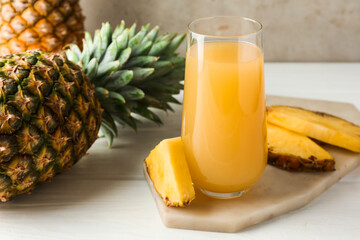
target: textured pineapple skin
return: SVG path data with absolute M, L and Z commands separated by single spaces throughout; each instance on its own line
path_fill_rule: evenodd
M 290 171 L 305 171 L 303 172 L 312 171 L 334 171 L 335 169 L 335 164 L 334 160 L 329 160 L 331 159 L 321 161 L 321 162 L 317 161 L 317 159 L 313 158 L 307 159 L 301 158 L 295 155 L 290 155 L 292 154 L 287 155 L 277 154 L 269 150 L 268 157 L 268 163 L 279 168 L 281 168 Z
M 0 58 L 0 200 L 5 201 L 16 195 L 31 191 L 38 183 L 51 180 L 53 176 L 72 166 L 83 156 L 96 139 L 100 125 L 102 112 L 99 101 L 95 98 L 94 89 L 89 79 L 83 72 L 79 66 L 69 61 L 62 55 L 39 52 L 28 52 L 5 56 Z
M 156 146 L 145 160 L 149 176 L 153 183 L 155 189 L 168 207 L 183 207 L 189 205 L 195 197 L 195 192 L 185 157 L 181 137 L 175 137 L 177 138 L 166 139 L 162 141 Z
M 39 49 L 43 51 L 56 51 L 61 50 L 67 43 L 74 43 L 81 46 L 84 32 L 84 18 L 81 11 L 79 0 L 0 0 L 0 56 L 28 50 L 32 50 Z
M 277 167 L 290 171 L 330 171 L 335 170 L 335 162 L 332 156 L 324 149 L 317 145 L 317 144 L 307 137 L 294 132 L 289 131 L 285 129 L 268 123 L 267 125 L 268 147 L 268 163 Z

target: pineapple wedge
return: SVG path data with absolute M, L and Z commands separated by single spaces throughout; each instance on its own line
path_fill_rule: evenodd
M 360 127 L 343 119 L 325 113 L 306 110 L 301 108 L 285 106 L 272 106 L 267 109 L 268 114 L 267 117 L 267 121 L 271 123 L 304 135 L 323 142 L 340 147 L 356 152 L 360 152 Z
M 167 206 L 176 207 L 182 207 L 190 204 L 190 203 L 195 197 L 195 192 L 186 160 L 183 148 L 181 137 L 175 137 L 177 138 L 166 139 L 160 142 L 151 152 L 145 160 L 147 171 L 153 183 L 154 187 L 161 197 Z
M 312 170 L 323 171 L 327 171 L 334 170 L 335 162 L 333 158 L 329 153 L 307 137 L 302 135 L 268 123 L 267 125 L 268 151 L 268 163 L 281 168 L 292 171 Z

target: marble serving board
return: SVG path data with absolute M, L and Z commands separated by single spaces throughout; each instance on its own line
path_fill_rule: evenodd
M 302 207 L 309 203 L 326 190 L 337 182 L 344 176 L 360 164 L 360 154 L 353 153 L 349 151 L 327 145 L 324 148 L 332 154 L 336 161 L 336 171 L 330 172 L 309 172 L 305 173 L 289 172 L 268 165 L 263 175 L 257 183 L 243 196 L 237 199 L 225 200 L 213 199 L 204 195 L 198 190 L 196 190 L 196 197 L 189 207 L 182 208 L 166 207 L 159 195 L 154 189 L 151 181 L 148 176 L 144 164 L 144 172 L 160 216 L 163 222 L 167 227 L 174 228 L 208 231 L 225 232 L 237 232 L 251 226 L 278 216 Z M 322 111 L 339 116 L 360 125 L 360 113 L 353 105 L 344 103 L 304 99 L 268 96 L 267 99 L 267 105 L 281 104 L 302 107 L 318 111 Z

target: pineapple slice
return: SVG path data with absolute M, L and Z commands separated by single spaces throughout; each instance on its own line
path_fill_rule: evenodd
M 316 112 L 295 107 L 283 106 L 272 106 L 267 109 L 268 113 L 267 120 L 271 123 L 312 138 L 326 143 L 347 149 L 356 152 L 360 152 L 360 127 L 353 124 L 343 119 L 321 112 Z
M 145 160 L 147 168 L 147 171 L 153 183 L 154 187 L 161 197 L 166 205 L 169 206 L 182 207 L 190 204 L 190 203 L 195 197 L 195 192 L 186 160 L 183 148 L 181 137 L 175 137 L 177 138 L 166 139 L 160 142 L 151 152 Z
M 268 163 L 287 170 L 295 171 L 308 170 L 327 171 L 334 170 L 335 161 L 329 153 L 307 137 L 297 133 L 289 131 L 280 127 L 267 123 L 268 153 Z

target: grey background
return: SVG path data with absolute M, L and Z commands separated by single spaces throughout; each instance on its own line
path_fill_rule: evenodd
M 270 61 L 297 61 L 312 62 L 316 61 L 339 62 L 360 61 L 360 0 L 80 0 L 86 19 L 86 29 L 91 32 L 100 27 L 102 21 L 109 21 L 113 24 L 117 24 L 123 19 L 130 25 L 135 21 L 140 25 L 150 22 L 153 26 L 159 25 L 164 32 L 186 32 L 186 26 L 191 20 L 201 17 L 219 15 L 233 15 L 246 16 L 260 21 L 264 24 L 265 44 L 265 60 Z M 183 54 L 185 50 L 183 45 L 180 50 Z

